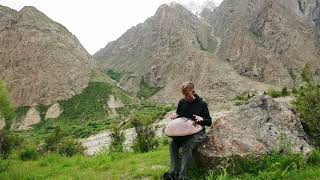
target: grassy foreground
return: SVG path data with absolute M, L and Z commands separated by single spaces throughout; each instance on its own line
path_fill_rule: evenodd
M 162 174 L 170 169 L 170 165 L 168 145 L 164 145 L 154 151 L 146 153 L 136 153 L 130 152 L 114 153 L 104 152 L 92 157 L 80 155 L 77 155 L 70 157 L 63 156 L 59 154 L 50 154 L 43 156 L 36 160 L 22 161 L 19 157 L 17 152 L 10 155 L 8 159 L 4 160 L 0 160 L 0 179 L 4 180 L 9 179 L 108 179 L 112 180 L 125 179 L 161 179 Z M 316 161 L 308 165 L 307 160 L 303 167 L 296 166 L 295 163 L 291 163 L 284 171 L 277 167 L 282 165 L 281 161 L 272 163 L 269 168 L 261 171 L 257 175 L 249 174 L 245 174 L 238 176 L 232 176 L 222 170 L 213 173 L 196 170 L 193 166 L 190 172 L 191 179 L 205 179 L 209 180 L 213 179 L 226 180 L 247 179 L 245 180 L 266 179 L 288 179 L 292 180 L 309 179 L 320 179 L 320 167 Z

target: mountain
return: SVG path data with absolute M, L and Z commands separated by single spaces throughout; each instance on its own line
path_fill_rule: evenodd
M 160 6 L 154 16 L 150 17 L 144 22 L 130 29 L 115 41 L 108 43 L 106 47 L 98 51 L 94 56 L 101 68 L 108 72 L 110 71 L 119 74 L 118 80 L 120 85 L 125 89 L 138 95 L 149 94 L 145 97 L 163 103 L 175 103 L 181 96 L 180 89 L 180 85 L 185 81 L 191 80 L 195 83 L 197 90 L 207 101 L 212 102 L 212 107 L 218 106 L 223 108 L 230 106 L 230 100 L 240 93 L 254 89 L 265 89 L 270 86 L 257 82 L 241 76 L 225 61 L 215 55 L 220 45 L 220 39 L 213 34 L 211 25 L 197 17 L 181 5 L 176 3 Z
M 314 73 L 320 75 L 319 23 L 320 11 L 320 0 L 241 0 L 237 1 L 229 0 L 225 0 L 220 6 L 213 11 L 204 10 L 200 15 L 213 27 L 215 35 L 221 39 L 220 47 L 217 54 L 220 58 L 229 62 L 240 75 L 248 77 L 253 80 L 259 81 L 281 86 L 292 86 L 293 82 L 290 72 L 299 73 L 305 64 L 309 63 L 313 69 Z
M 67 99 L 81 92 L 87 85 L 90 79 L 90 74 L 93 63 L 91 57 L 74 35 L 69 32 L 65 27 L 55 22 L 34 7 L 25 7 L 18 11 L 0 5 L 0 79 L 5 80 L 7 84 L 12 97 L 17 106 L 30 106 L 39 103 L 46 105 L 51 104 L 59 100 Z

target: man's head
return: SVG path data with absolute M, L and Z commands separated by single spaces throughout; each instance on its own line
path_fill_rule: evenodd
M 194 84 L 190 81 L 183 83 L 181 87 L 181 91 L 184 96 L 184 98 L 188 101 L 192 101 L 194 98 L 195 91 L 194 88 Z

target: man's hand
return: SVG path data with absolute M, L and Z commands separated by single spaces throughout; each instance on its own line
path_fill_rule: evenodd
M 196 122 L 200 122 L 204 120 L 203 118 L 197 115 L 192 115 L 195 117 L 196 121 Z
M 177 115 L 179 114 L 175 113 L 171 115 L 170 118 L 171 120 L 172 118 L 172 120 L 177 118 L 179 116 Z

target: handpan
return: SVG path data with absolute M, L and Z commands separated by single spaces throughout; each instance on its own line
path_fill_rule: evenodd
M 181 136 L 185 136 L 194 134 L 202 130 L 204 128 L 200 125 L 195 123 L 196 122 L 192 120 L 187 118 L 181 117 L 183 118 L 178 118 L 170 121 L 163 129 L 163 133 L 168 136 L 170 137 Z

